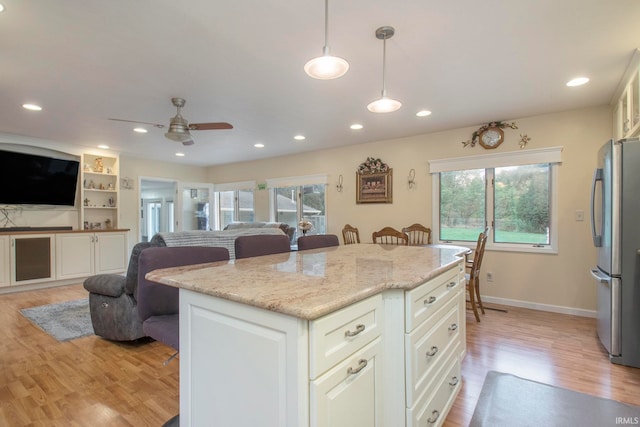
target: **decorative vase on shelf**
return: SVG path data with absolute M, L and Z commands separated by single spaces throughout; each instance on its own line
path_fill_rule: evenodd
M 306 235 L 307 232 L 313 228 L 313 224 L 311 222 L 304 220 L 303 220 L 298 223 L 298 227 L 302 230 L 303 235 Z

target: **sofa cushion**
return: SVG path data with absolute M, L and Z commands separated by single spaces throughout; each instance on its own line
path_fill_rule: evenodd
M 174 314 L 172 315 L 167 315 L 153 316 L 144 321 L 142 327 L 145 334 L 178 350 L 179 348 L 179 314 Z
M 188 231 L 164 233 L 158 233 L 152 237 L 151 242 L 153 246 L 165 246 L 169 247 L 188 246 L 221 247 L 226 248 L 229 252 L 230 259 L 235 259 L 235 248 L 234 243 L 236 238 L 240 236 L 251 235 L 280 235 L 284 234 L 282 230 L 278 228 L 266 227 L 264 228 L 253 228 L 229 230 L 203 231 Z

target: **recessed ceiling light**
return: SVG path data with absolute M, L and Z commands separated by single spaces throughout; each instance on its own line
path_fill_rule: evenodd
M 3 12 L 4 10 L 5 9 L 3 4 L 0 4 L 0 12 Z
M 350 126 L 350 129 L 355 130 L 359 130 L 363 129 L 363 125 L 361 124 L 355 123 Z
M 103 149 L 107 149 L 111 148 L 109 146 L 104 144 L 100 144 L 99 146 L 98 144 L 98 148 Z
M 27 103 L 22 105 L 23 108 L 28 110 L 35 111 L 40 111 L 43 109 L 39 105 Z
M 133 129 L 134 132 L 141 133 L 147 133 L 148 131 L 147 129 L 139 127 L 137 127 Z
M 579 86 L 586 84 L 588 81 L 589 83 L 589 78 L 585 77 L 577 77 L 579 78 L 575 78 L 566 83 L 566 86 L 572 87 Z
M 300 140 L 305 140 L 306 138 L 305 136 L 301 135 L 298 135 L 294 136 L 294 139 L 297 140 L 302 141 Z
M 432 112 L 428 110 L 421 110 L 416 113 L 416 116 L 421 117 L 423 117 L 428 116 L 432 114 Z
M 264 148 L 264 144 L 262 143 L 257 143 L 253 145 L 255 146 L 253 147 L 260 148 Z
M 180 157 L 184 157 L 185 155 L 185 154 L 181 152 L 177 152 L 176 154 L 175 152 L 175 156 Z

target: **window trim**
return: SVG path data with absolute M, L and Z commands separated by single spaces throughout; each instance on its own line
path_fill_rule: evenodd
M 563 147 L 552 147 L 521 152 L 514 152 L 443 159 L 429 161 L 430 171 L 432 175 L 432 216 L 434 225 L 432 232 L 434 242 L 441 243 L 450 243 L 471 248 L 475 247 L 475 242 L 459 241 L 442 241 L 439 236 L 440 224 L 440 172 L 474 169 L 491 169 L 491 173 L 484 177 L 487 183 L 493 176 L 495 167 L 514 166 L 521 166 L 531 164 L 550 164 L 550 238 L 549 244 L 539 247 L 529 244 L 503 243 L 495 243 L 490 230 L 490 237 L 487 241 L 486 250 L 497 251 L 554 254 L 558 254 L 558 220 L 559 216 L 558 203 L 558 166 L 562 163 L 561 155 Z M 494 220 L 493 202 L 494 190 L 488 187 L 485 196 L 485 221 Z

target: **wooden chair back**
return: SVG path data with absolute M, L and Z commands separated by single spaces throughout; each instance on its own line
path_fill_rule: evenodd
M 481 302 L 479 288 L 480 271 L 485 250 L 485 248 L 488 236 L 488 227 L 484 231 L 479 234 L 473 260 L 471 264 L 467 279 L 467 290 L 469 294 L 469 301 L 475 317 L 478 322 L 480 321 L 478 310 L 478 306 Z M 481 306 L 483 314 L 485 309 Z
M 400 245 L 408 245 L 408 235 L 391 227 L 385 227 L 380 230 L 372 233 L 372 239 L 374 244 L 379 243 L 379 244 Z
M 416 223 L 408 227 L 404 227 L 402 230 L 403 233 L 407 234 L 408 238 L 408 245 L 419 246 L 433 243 L 432 242 L 431 235 L 431 229 L 420 224 Z
M 343 240 L 345 245 L 352 244 L 360 243 L 359 231 L 358 228 L 352 226 L 346 223 L 342 230 Z

